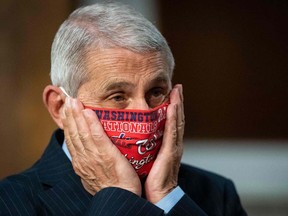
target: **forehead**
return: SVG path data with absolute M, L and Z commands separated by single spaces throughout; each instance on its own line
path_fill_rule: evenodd
M 93 81 L 95 85 L 102 86 L 112 82 L 130 82 L 135 85 L 139 83 L 144 81 L 149 82 L 149 80 L 164 81 L 170 82 L 171 77 L 167 67 L 167 63 L 163 57 L 160 52 L 156 52 L 144 54 L 135 53 L 131 51 L 124 49 L 114 49 L 106 49 L 94 51 L 90 51 L 86 59 L 86 66 L 89 79 L 88 78 L 89 82 Z

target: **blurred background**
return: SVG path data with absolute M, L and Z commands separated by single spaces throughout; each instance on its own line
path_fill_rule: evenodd
M 174 83 L 182 83 L 184 87 L 186 121 L 185 146 L 183 162 L 216 172 L 233 180 L 241 197 L 242 203 L 250 215 L 266 215 L 281 216 L 288 215 L 288 57 L 288 0 L 253 0 L 231 1 L 227 0 L 209 1 L 184 0 L 180 1 L 164 0 L 121 0 L 140 11 L 159 28 L 167 40 L 175 56 L 176 64 Z M 0 10 L 0 100 L 1 104 L 0 121 L 0 178 L 16 173 L 30 166 L 40 157 L 50 138 L 52 131 L 56 128 L 42 102 L 42 92 L 45 86 L 50 83 L 49 77 L 50 65 L 50 49 L 53 38 L 59 26 L 72 10 L 82 5 L 90 4 L 98 1 L 70 0 L 46 1 L 32 0 L 21 3 L 17 0 L 2 0 Z

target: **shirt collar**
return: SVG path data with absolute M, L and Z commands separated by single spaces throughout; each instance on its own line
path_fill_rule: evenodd
M 62 146 L 62 148 L 63 150 L 66 155 L 69 159 L 71 162 L 72 160 L 72 158 L 69 151 L 67 147 L 67 145 L 65 141 L 65 139 Z

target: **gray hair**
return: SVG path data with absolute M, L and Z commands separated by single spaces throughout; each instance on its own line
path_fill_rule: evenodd
M 78 88 L 88 79 L 85 63 L 85 59 L 90 49 L 105 48 L 115 48 L 115 47 L 127 49 L 136 53 L 143 53 L 160 52 L 165 60 L 171 77 L 174 69 L 174 59 L 170 49 L 165 39 L 152 23 L 150 22 L 139 13 L 126 5 L 118 3 L 100 3 L 83 7 L 74 11 L 60 27 L 53 41 L 51 55 L 51 73 L 50 73 L 52 84 L 56 86 L 61 86 L 66 90 L 68 94 L 74 97 L 77 95 Z

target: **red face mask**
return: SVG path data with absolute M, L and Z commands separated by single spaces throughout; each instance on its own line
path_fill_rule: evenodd
M 94 110 L 102 124 L 104 130 L 113 143 L 117 146 L 121 153 L 125 156 L 141 178 L 147 176 L 151 168 L 161 146 L 165 125 L 168 103 L 165 103 L 151 110 L 131 110 L 127 109 L 123 110 L 117 109 L 108 109 L 102 108 L 84 107 Z

